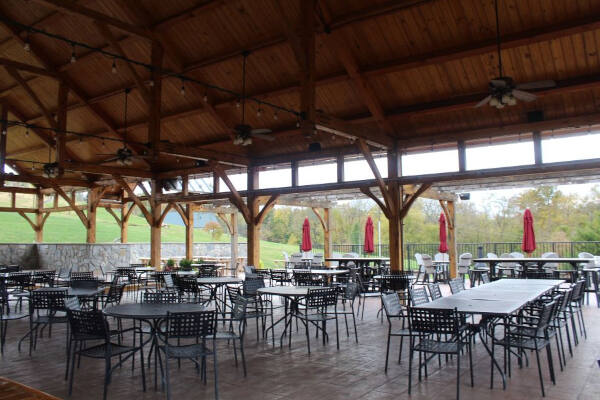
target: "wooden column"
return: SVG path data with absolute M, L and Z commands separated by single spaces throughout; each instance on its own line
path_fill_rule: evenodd
M 64 132 L 67 128 L 67 115 L 68 99 L 69 87 L 62 82 L 59 83 L 58 98 L 57 125 L 58 130 Z M 59 168 L 59 176 L 62 176 L 64 172 L 64 164 L 66 160 L 67 153 L 66 144 L 66 134 L 62 133 L 56 133 L 56 155 Z
M 36 196 L 37 203 L 36 222 L 36 227 L 34 228 L 35 234 L 35 243 L 43 243 L 43 227 L 45 220 L 43 213 L 41 211 L 43 208 L 43 195 L 39 189 L 38 190 Z
M 339 155 L 336 160 L 337 172 L 337 182 L 339 183 L 344 182 L 345 177 L 344 174 L 344 157 L 343 155 Z
M 255 196 L 249 196 L 247 199 L 247 206 L 249 213 L 249 221 L 247 221 L 247 253 L 247 265 L 259 267 L 260 261 L 260 230 L 261 224 L 257 223 L 257 218 L 259 214 L 259 199 Z M 258 170 L 252 166 L 247 172 L 247 188 L 249 192 L 259 188 L 259 177 Z
M 0 137 L 0 172 L 3 177 L 6 172 L 5 170 L 7 145 L 7 129 L 8 107 L 3 104 L 1 106 L 0 115 L 2 119 Z M 0 187 L 4 185 L 4 179 L 0 179 Z
M 97 205 L 100 199 L 97 197 L 100 195 L 98 189 L 95 188 L 88 190 L 87 205 L 87 218 L 88 222 L 86 228 L 86 243 L 96 243 L 96 223 L 97 209 Z
M 193 259 L 194 233 L 194 212 L 193 205 L 187 203 L 186 207 L 185 212 L 187 220 L 186 223 L 186 234 L 185 238 L 186 252 L 186 259 Z
M 121 220 L 120 224 L 121 236 L 121 243 L 127 243 L 128 241 L 128 209 L 126 204 L 125 204 L 121 206 Z
M 389 241 L 390 263 L 391 273 L 405 270 L 404 269 L 403 251 L 402 246 L 403 240 L 402 238 L 403 234 L 402 221 L 403 217 L 401 215 L 403 191 L 402 190 L 402 186 L 395 182 L 390 182 L 388 185 L 388 190 L 390 202 L 388 219 L 389 229 Z
M 297 187 L 298 185 L 298 176 L 299 178 L 298 171 L 298 161 L 296 160 L 292 160 L 291 165 L 291 186 L 293 187 Z
M 332 240 L 330 232 L 331 225 L 330 210 L 329 208 L 324 208 L 324 214 L 323 216 L 326 227 L 326 229 L 324 232 L 324 258 L 328 258 L 332 257 Z M 326 263 L 327 267 L 331 263 Z
M 151 241 L 151 266 L 157 268 L 161 266 L 161 207 L 157 200 L 157 197 L 161 192 L 160 182 L 156 180 L 152 180 L 151 189 L 151 199 L 150 203 L 151 207 Z
M 237 213 L 231 213 L 230 218 L 230 223 L 229 228 L 230 232 L 231 256 L 231 268 L 237 268 L 238 252 L 238 234 L 237 217 Z M 238 272 L 236 269 L 236 273 Z
M 213 193 L 219 193 L 220 191 L 220 185 L 219 176 L 218 176 L 215 174 L 213 174 Z
M 543 162 L 542 149 L 541 137 L 541 133 L 539 131 L 535 131 L 532 135 L 534 148 L 534 156 L 535 164 L 540 166 Z

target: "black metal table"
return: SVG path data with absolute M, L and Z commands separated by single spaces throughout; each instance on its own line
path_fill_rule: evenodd
M 150 353 L 154 348 L 155 370 L 155 389 L 157 386 L 157 364 L 160 364 L 162 374 L 162 363 L 158 349 L 158 338 L 157 334 L 159 325 L 167 316 L 167 312 L 190 312 L 205 311 L 206 307 L 200 304 L 188 303 L 165 304 L 143 303 L 127 303 L 106 307 L 103 311 L 104 315 L 114 317 L 120 319 L 131 319 L 146 323 L 150 328 L 150 337 L 143 345 L 152 342 Z M 150 360 L 151 353 L 147 356 Z
M 196 280 L 199 285 L 207 287 L 211 291 L 210 300 L 215 300 L 215 306 L 217 313 L 223 314 L 223 319 L 226 311 L 227 305 L 227 295 L 226 291 L 223 291 L 221 300 L 219 298 L 218 293 L 218 289 L 226 285 L 231 284 L 239 284 L 243 282 L 243 279 L 235 277 L 204 277 L 202 278 L 197 278 Z
M 506 379 L 504 373 L 487 344 L 482 334 L 486 325 L 493 319 L 503 319 L 508 318 L 528 304 L 548 292 L 561 285 L 565 281 L 561 280 L 533 279 L 502 279 L 451 295 L 419 306 L 418 308 L 455 310 L 460 313 L 467 314 L 480 314 L 482 317 L 479 323 L 479 333 L 481 342 L 490 356 L 493 364 L 500 373 L 504 390 L 506 386 Z M 493 387 L 493 373 L 490 386 Z

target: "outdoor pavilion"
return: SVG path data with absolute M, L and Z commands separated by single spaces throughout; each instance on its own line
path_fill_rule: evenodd
M 264 1 L 142 2 L 134 6 L 128 2 L 9 0 L 0 5 L 0 65 L 2 132 L 0 143 L 0 165 L 10 165 L 19 175 L 3 174 L 0 190 L 12 194 L 12 205 L 0 210 L 20 213 L 36 231 L 36 241 L 42 241 L 44 223 L 50 212 L 74 210 L 87 230 L 87 242 L 95 243 L 97 207 L 107 207 L 121 226 L 123 241 L 133 206 L 140 209 L 151 228 L 151 264 L 159 264 L 161 224 L 166 213 L 175 208 L 188 223 L 187 252 L 191 253 L 193 211 L 203 204 L 226 198 L 241 214 L 248 226 L 248 264 L 258 264 L 260 225 L 267 212 L 286 195 L 354 190 L 374 199 L 389 219 L 391 269 L 402 270 L 401 221 L 415 198 L 428 194 L 442 201 L 453 227 L 453 200 L 435 188 L 445 182 L 479 184 L 482 180 L 525 175 L 533 179 L 547 173 L 578 177 L 598 173 L 600 159 L 544 164 L 541 143 L 551 136 L 576 133 L 600 125 L 597 99 L 600 81 L 594 72 L 600 61 L 596 43 L 600 26 L 597 2 L 509 2 L 500 0 L 499 14 L 504 72 L 518 83 L 553 79 L 553 87 L 530 90 L 538 99 L 501 109 L 473 106 L 486 96 L 487 82 L 497 74 L 495 15 L 493 4 L 471 0 L 459 6 L 451 1 Z M 502 143 L 520 139 L 533 141 L 535 164 L 476 171 L 466 168 L 466 148 L 479 142 Z M 403 177 L 400 158 L 409 152 L 458 148 L 458 172 Z M 337 182 L 299 186 L 298 174 L 304 163 L 331 159 L 338 163 Z M 291 187 L 262 189 L 258 178 L 263 168 L 284 164 L 290 169 Z M 344 159 L 358 156 L 367 161 L 374 177 L 369 181 L 344 181 Z M 244 137 L 247 147 L 237 144 L 240 135 L 233 128 L 241 120 L 240 100 L 246 102 L 246 125 L 273 130 L 265 136 Z M 201 173 L 214 177 L 213 193 L 190 192 L 188 181 Z M 247 171 L 247 189 L 238 191 L 228 177 L 230 169 Z M 19 208 L 16 196 L 37 196 L 37 207 Z M 383 178 L 373 159 L 381 153 L 387 158 L 387 177 Z M 242 61 L 249 50 L 246 86 L 242 90 Z M 76 203 L 75 190 L 88 191 L 87 204 Z M 176 179 L 183 183 L 180 192 L 163 193 Z M 54 207 L 46 208 L 42 197 L 54 194 Z M 127 119 L 122 109 L 129 88 Z M 9 182 L 30 183 L 32 187 L 9 186 Z M 230 192 L 219 192 L 221 179 Z

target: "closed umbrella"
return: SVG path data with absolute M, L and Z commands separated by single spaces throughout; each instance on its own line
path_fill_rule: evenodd
M 523 236 L 522 245 L 522 250 L 527 253 L 531 253 L 535 251 L 536 247 L 535 235 L 533 225 L 533 217 L 531 211 L 527 208 L 524 214 Z
M 310 224 L 308 218 L 305 218 L 302 229 L 302 243 L 301 248 L 303 252 L 308 252 L 312 250 L 311 236 L 310 231 Z
M 364 252 L 367 253 L 373 253 L 374 251 L 374 235 L 373 222 L 370 216 L 369 216 L 367 220 L 365 225 L 364 246 Z
M 448 250 L 447 240 L 446 225 L 446 220 L 443 211 L 440 215 L 439 222 L 439 240 L 440 242 L 438 250 L 442 253 L 446 253 Z

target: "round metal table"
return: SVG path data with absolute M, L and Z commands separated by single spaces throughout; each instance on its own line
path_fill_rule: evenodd
M 196 280 L 199 285 L 208 287 L 211 292 L 209 301 L 215 300 L 215 307 L 218 313 L 222 313 L 224 319 L 224 313 L 226 312 L 227 304 L 227 295 L 226 291 L 223 291 L 221 300 L 217 294 L 217 292 L 220 287 L 230 284 L 239 284 L 243 282 L 243 279 L 235 277 L 204 277 L 202 278 L 197 278 Z

